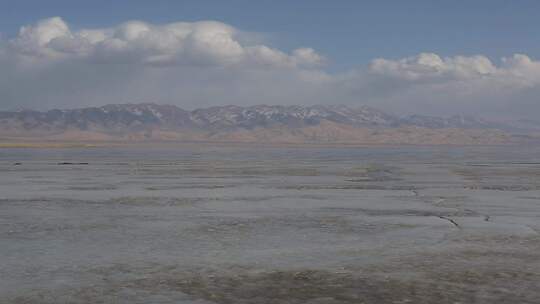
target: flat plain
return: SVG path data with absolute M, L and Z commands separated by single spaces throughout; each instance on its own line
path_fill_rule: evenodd
M 321 147 L 189 146 L 154 146 L 156 147 L 0 148 L 0 303 L 491 303 L 538 303 L 540 296 L 540 147 Z

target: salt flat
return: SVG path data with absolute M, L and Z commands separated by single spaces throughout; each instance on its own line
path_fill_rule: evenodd
M 45 149 L 0 149 L 0 303 L 526 303 L 538 303 L 540 294 L 540 147 L 478 147 L 292 148 L 224 147 L 207 145 L 193 146 Z

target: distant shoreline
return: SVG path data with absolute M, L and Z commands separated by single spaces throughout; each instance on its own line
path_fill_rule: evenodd
M 169 146 L 173 147 L 184 146 L 211 146 L 234 147 L 260 147 L 277 148 L 281 147 L 316 148 L 330 148 L 363 147 L 367 148 L 374 147 L 446 147 L 453 147 L 483 146 L 490 147 L 509 147 L 516 143 L 479 144 L 453 144 L 449 143 L 439 144 L 418 144 L 396 143 L 349 143 L 345 142 L 325 143 L 303 143 L 281 142 L 262 142 L 208 141 L 83 141 L 79 142 L 75 141 L 13 141 L 3 142 L 0 139 L 0 149 L 17 148 L 43 149 L 56 148 L 63 148 L 67 149 L 74 148 L 95 148 L 118 147 L 152 147 L 156 146 L 165 147 Z M 540 145 L 540 143 L 531 143 L 531 145 Z

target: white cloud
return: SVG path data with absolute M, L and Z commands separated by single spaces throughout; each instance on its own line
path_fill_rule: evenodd
M 540 105 L 532 106 L 535 102 L 531 100 L 532 92 L 540 90 L 540 63 L 523 54 L 516 54 L 507 58 L 502 58 L 499 64 L 495 64 L 488 58 L 482 55 L 468 56 L 442 57 L 433 53 L 422 53 L 415 56 L 395 60 L 383 59 L 374 59 L 361 77 L 356 76 L 357 83 L 367 83 L 374 84 L 380 89 L 372 96 L 387 103 L 392 103 L 394 107 L 408 111 L 455 112 L 489 113 L 491 115 L 505 115 L 510 111 L 517 112 L 522 105 L 526 104 L 529 111 L 540 111 Z M 524 109 L 523 114 L 531 115 Z
M 267 66 L 294 67 L 298 66 L 307 67 L 321 65 L 324 59 L 312 49 L 306 48 L 297 49 L 290 54 L 262 45 L 244 45 L 237 38 L 239 31 L 233 27 L 216 21 L 184 22 L 156 25 L 138 21 L 131 21 L 112 28 L 72 30 L 59 16 L 38 21 L 35 25 L 22 27 L 18 36 L 10 41 L 11 50 L 18 55 L 34 59 L 39 58 L 43 61 L 50 60 L 63 60 L 76 58 L 105 63 L 122 63 L 143 64 L 157 66 L 188 65 L 201 65 L 220 66 L 243 65 L 249 67 L 260 65 Z
M 310 47 L 301 47 L 289 52 L 271 47 L 253 33 L 246 33 L 229 25 L 216 21 L 180 22 L 158 25 L 140 21 L 132 21 L 108 28 L 74 29 L 58 16 L 22 28 L 16 37 L 0 40 L 0 108 L 25 107 L 47 108 L 56 107 L 73 107 L 115 103 L 151 101 L 176 104 L 188 108 L 225 104 L 312 104 L 321 103 L 366 104 L 399 113 L 414 113 L 444 115 L 459 113 L 482 114 L 512 114 L 535 117 L 540 110 L 537 97 L 540 93 L 540 62 L 521 53 L 496 61 L 484 55 L 444 57 L 433 53 L 424 53 L 399 59 L 380 58 L 371 61 L 368 67 L 332 74 L 324 69 L 326 59 Z
M 540 62 L 533 60 L 526 55 L 522 54 L 515 54 L 511 57 L 502 59 L 503 64 L 501 70 L 501 74 L 503 74 L 504 78 L 511 82 L 516 86 L 523 87 L 532 87 L 540 85 Z
M 299 65 L 304 66 L 321 66 L 325 64 L 326 59 L 316 52 L 314 49 L 310 48 L 300 48 L 293 51 L 293 58 L 295 62 Z
M 493 75 L 497 73 L 497 69 L 487 57 L 480 55 L 468 57 L 462 56 L 443 58 L 433 53 L 422 53 L 416 56 L 397 60 L 377 59 L 373 60 L 369 68 L 370 72 L 381 75 L 385 75 L 412 81 L 419 80 L 434 80 L 438 79 L 445 80 L 459 80 L 480 78 Z
M 442 58 L 436 54 L 432 53 L 421 53 L 419 55 L 396 60 L 380 59 L 376 59 L 372 61 L 369 67 L 369 72 L 374 75 L 382 76 L 405 80 L 411 82 L 420 82 L 425 81 L 432 82 L 447 83 L 457 81 L 493 83 L 497 85 L 521 87 L 526 86 L 535 86 L 540 84 L 540 62 L 534 61 L 526 55 L 520 54 L 515 54 L 511 57 L 507 58 L 502 58 L 500 66 L 496 66 L 490 59 L 482 55 L 468 56 L 459 56 Z
M 18 52 L 24 55 L 31 56 L 55 56 L 57 52 L 53 46 L 55 41 L 65 39 L 73 39 L 68 26 L 62 19 L 58 17 L 51 18 L 39 21 L 35 26 L 24 26 L 20 29 L 18 37 L 11 42 L 12 47 Z

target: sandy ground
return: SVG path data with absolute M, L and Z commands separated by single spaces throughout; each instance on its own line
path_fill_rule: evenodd
M 540 149 L 534 147 L 406 148 L 227 148 L 206 146 L 202 148 L 170 148 L 0 149 L 0 303 L 491 303 L 537 303 L 540 298 L 540 162 Z

